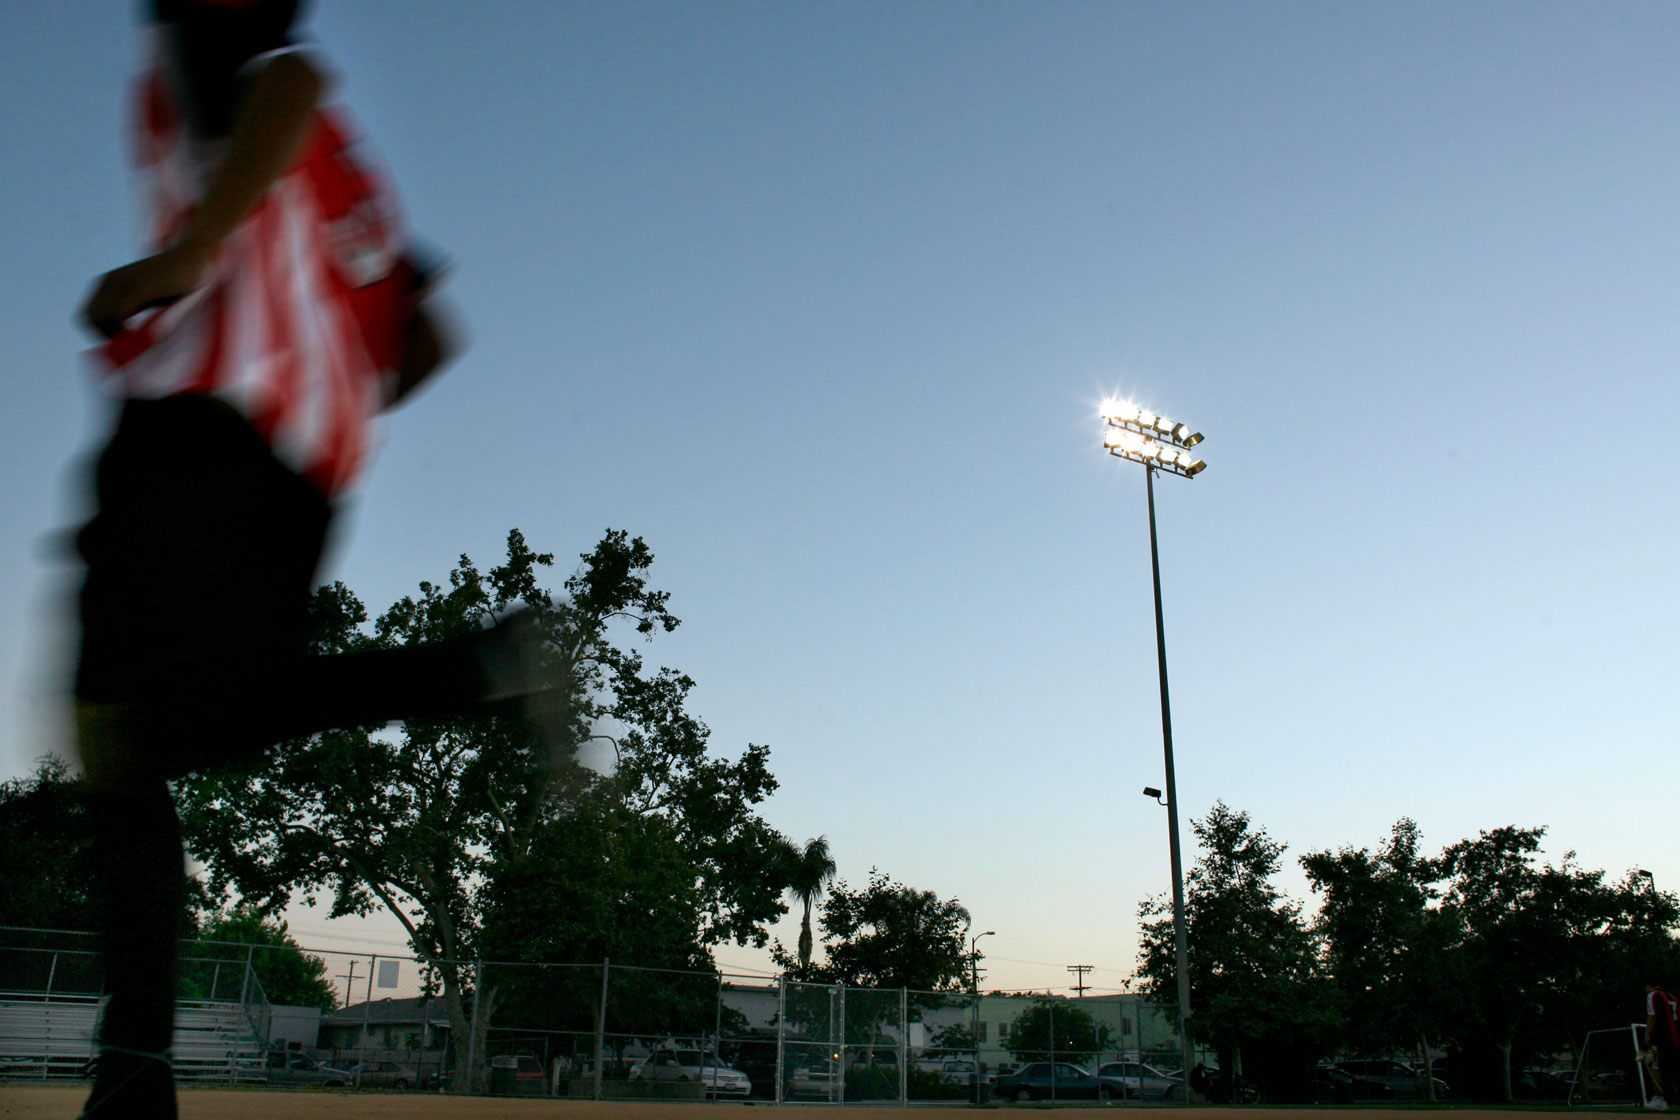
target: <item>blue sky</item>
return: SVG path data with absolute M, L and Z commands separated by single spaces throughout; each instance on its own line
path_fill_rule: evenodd
M 350 510 L 332 571 L 378 608 L 463 553 L 491 562 L 512 525 L 564 559 L 588 549 L 608 525 L 646 537 L 683 627 L 647 655 L 689 672 L 720 751 L 765 741 L 782 785 L 765 814 L 795 838 L 827 834 L 845 877 L 860 884 L 873 866 L 971 907 L 998 986 L 1065 986 L 1065 964 L 1094 963 L 1093 986 L 1114 988 L 1134 963 L 1137 901 L 1168 887 L 1163 812 L 1136 791 L 1162 781 L 1142 472 L 1100 453 L 1096 404 L 1116 392 L 1203 430 L 1207 472 L 1157 489 L 1182 812 L 1196 817 L 1221 797 L 1301 852 L 1377 841 L 1405 814 L 1433 848 L 1505 823 L 1550 825 L 1550 855 L 1680 885 L 1651 794 L 1677 787 L 1675 456 L 1665 446 L 1680 407 L 1675 381 L 1680 8 L 1658 4 L 610 3 L 319 2 L 308 24 L 342 73 L 340 91 L 398 177 L 414 229 L 455 261 L 449 289 L 473 346 L 442 382 L 391 420 L 385 449 Z M 69 312 L 95 273 L 126 260 L 137 224 L 123 161 L 120 105 L 137 46 L 117 4 L 22 0 L 0 49 L 0 98 L 10 109 L 0 180 L 9 372 L 0 385 L 0 772 L 18 774 L 59 736 L 68 569 L 53 541 L 79 515 L 74 456 L 94 445 L 104 413 L 80 366 Z M 294 921 L 306 942 L 330 931 L 307 911 Z M 754 953 L 723 949 L 724 965 L 761 967 Z

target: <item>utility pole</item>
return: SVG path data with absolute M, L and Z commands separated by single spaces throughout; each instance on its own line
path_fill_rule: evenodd
M 346 992 L 345 1007 L 350 1006 L 353 1000 L 353 984 L 356 977 L 355 970 L 356 964 L 356 960 L 352 959 L 349 964 L 349 970 L 347 974 L 341 974 L 338 978 L 346 981 Z
M 1088 964 L 1076 964 L 1067 966 L 1065 970 L 1075 974 L 1076 979 L 1073 988 L 1080 999 L 1088 988 L 1084 981 L 1084 976 L 1094 968 Z

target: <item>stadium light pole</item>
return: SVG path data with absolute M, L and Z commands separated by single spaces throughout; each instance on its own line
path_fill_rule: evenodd
M 1158 661 L 1170 858 L 1172 879 L 1174 947 L 1181 1043 L 1181 1074 L 1185 1088 L 1183 1102 L 1190 1104 L 1191 1057 L 1190 1022 L 1192 1013 L 1175 768 L 1173 750 L 1153 483 L 1157 470 L 1194 479 L 1207 465 L 1190 452 L 1205 438 L 1191 428 L 1124 401 L 1105 400 L 1100 413 L 1105 425 L 1103 446 L 1113 456 L 1141 464 L 1145 471 Z
M 973 1102 L 977 1104 L 985 1103 L 981 1100 L 981 1085 L 979 1023 L 980 1001 L 978 989 L 978 962 L 977 945 L 979 940 L 986 936 L 994 935 L 995 931 L 988 930 L 974 936 L 971 940 L 971 984 L 973 995 L 972 1034 L 974 1046 L 974 1054 L 972 1076 Z

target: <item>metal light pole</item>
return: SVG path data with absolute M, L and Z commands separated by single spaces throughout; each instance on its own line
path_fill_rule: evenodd
M 971 1030 L 974 1049 L 972 1076 L 973 1102 L 977 1104 L 984 1103 L 981 1099 L 981 1072 L 979 1026 L 980 999 L 978 989 L 978 962 L 977 945 L 979 940 L 986 936 L 994 935 L 995 931 L 985 931 L 971 938 L 971 985 L 973 1000 L 973 1009 L 971 1021 Z
M 1184 1101 L 1189 1104 L 1192 1050 L 1190 1036 L 1191 998 L 1176 785 L 1153 484 L 1157 469 L 1191 479 L 1204 470 L 1207 464 L 1189 452 L 1205 438 L 1184 424 L 1174 422 L 1125 402 L 1106 401 L 1100 413 L 1105 422 L 1104 445 L 1110 454 L 1145 466 L 1160 692 L 1171 871 L 1172 875 L 1175 966 L 1180 1023 L 1182 1076 L 1185 1088 Z

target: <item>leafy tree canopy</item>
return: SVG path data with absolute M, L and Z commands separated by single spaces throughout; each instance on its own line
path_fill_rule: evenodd
M 1202 851 L 1186 880 L 1185 900 L 1193 1015 L 1190 1026 L 1193 1035 L 1219 1048 L 1228 1068 L 1237 1068 L 1244 1045 L 1260 1040 L 1289 1039 L 1293 1047 L 1310 1049 L 1331 1032 L 1337 1023 L 1333 995 L 1320 970 L 1319 945 L 1302 918 L 1300 904 L 1287 899 L 1273 884 L 1285 847 L 1252 824 L 1248 815 L 1217 801 L 1205 817 L 1191 822 Z M 1143 929 L 1139 972 L 1153 995 L 1167 1004 L 1176 1002 L 1176 971 L 1170 899 L 1154 898 L 1142 904 Z
M 88 931 L 94 928 L 94 880 L 82 783 L 71 776 L 68 765 L 56 757 L 41 758 L 32 775 L 0 783 L 0 925 Z
M 524 725 L 491 716 L 413 721 L 396 728 L 350 728 L 282 744 L 251 771 L 195 776 L 177 787 L 189 847 L 207 865 L 215 891 L 228 888 L 268 913 L 285 904 L 295 890 L 330 896 L 333 916 L 387 909 L 403 924 L 417 953 L 431 962 L 456 1029 L 451 1034 L 463 1060 L 470 1041 L 462 995 L 470 980 L 462 967 L 491 935 L 505 948 L 513 934 L 486 929 L 488 903 L 544 876 L 569 829 L 582 829 L 597 848 L 662 841 L 679 852 L 690 873 L 676 899 L 696 923 L 687 945 L 765 942 L 765 923 L 787 912 L 775 874 L 777 835 L 753 808 L 775 789 L 766 747 L 749 745 L 737 759 L 711 756 L 706 725 L 685 709 L 693 680 L 672 669 L 649 670 L 633 643 L 677 628 L 666 594 L 648 584 L 652 555 L 643 541 L 609 530 L 554 597 L 539 583 L 552 555 L 535 552 L 514 529 L 503 562 L 485 571 L 463 555 L 444 584 L 423 583 L 368 626 L 368 612 L 349 588 L 337 583 L 320 589 L 314 600 L 319 652 L 340 653 L 414 646 L 472 633 L 488 618 L 524 604 L 546 631 L 546 672 L 564 687 L 557 708 L 566 741 L 543 743 Z M 581 909 L 613 904 L 583 897 L 585 889 L 617 888 L 610 874 L 581 883 L 546 881 Z M 605 772 L 579 765 L 577 751 L 596 741 L 610 746 L 613 762 Z M 647 819 L 645 829 L 605 836 L 628 819 L 622 813 Z
M 1376 850 L 1350 848 L 1309 853 L 1300 859 L 1314 890 L 1324 896 L 1314 929 L 1325 945 L 1326 964 L 1340 995 L 1348 1036 L 1360 1050 L 1371 1053 L 1418 1050 L 1426 1056 L 1451 1016 L 1451 1007 L 1464 982 L 1453 921 L 1437 907 L 1439 864 L 1419 854 L 1420 835 L 1415 822 L 1403 818 L 1395 824 L 1386 843 Z
M 1020 1061 L 1059 1060 L 1082 1063 L 1112 1045 L 1113 1035 L 1109 1025 L 1098 1021 L 1074 1001 L 1062 999 L 1041 999 L 1021 1012 L 1005 1029 L 1001 1044 Z
M 961 991 L 967 975 L 968 959 L 964 934 L 971 920 L 968 912 L 957 899 L 941 900 L 935 892 L 905 886 L 873 868 L 866 886 L 855 891 L 843 879 L 832 886 L 823 902 L 820 922 L 827 961 L 810 966 L 800 978 L 863 987 L 928 991 Z M 778 944 L 772 954 L 783 967 L 794 968 L 796 961 Z
M 303 951 L 292 937 L 283 919 L 266 918 L 253 908 L 239 906 L 217 916 L 201 929 L 196 939 L 183 949 L 182 991 L 185 996 L 228 998 L 233 991 L 244 992 L 242 972 L 247 960 L 266 1000 L 277 1005 L 316 1007 L 330 1012 L 339 1006 L 324 960 Z M 246 998 L 259 998 L 253 991 Z

